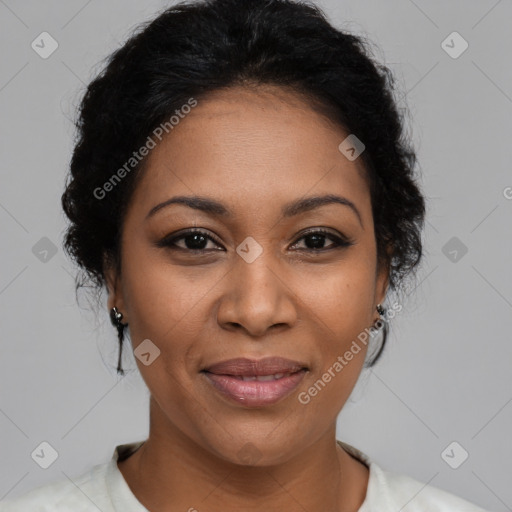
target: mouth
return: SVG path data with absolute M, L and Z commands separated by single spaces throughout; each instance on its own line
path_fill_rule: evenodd
M 259 360 L 243 359 L 234 359 L 215 364 L 206 368 L 201 371 L 216 392 L 220 392 L 221 396 L 246 407 L 259 407 L 271 405 L 280 401 L 292 393 L 302 380 L 309 369 L 306 365 L 300 362 L 282 358 L 273 357 Z

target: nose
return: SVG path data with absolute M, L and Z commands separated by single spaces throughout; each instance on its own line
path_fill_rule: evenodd
M 284 330 L 294 325 L 298 317 L 297 310 L 298 298 L 293 292 L 289 277 L 279 264 L 273 261 L 263 253 L 256 260 L 249 263 L 240 257 L 236 258 L 232 271 L 227 277 L 227 285 L 224 293 L 221 298 L 217 314 L 217 321 L 222 328 L 230 331 L 243 330 L 249 335 L 255 337 L 262 337 L 270 331 Z

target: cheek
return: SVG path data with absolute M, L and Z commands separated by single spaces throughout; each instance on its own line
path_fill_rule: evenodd
M 123 293 L 130 322 L 130 332 L 134 347 L 144 339 L 150 339 L 163 350 L 172 352 L 174 358 L 187 351 L 189 345 L 207 329 L 221 328 L 213 324 L 212 297 L 222 298 L 219 294 L 224 285 L 232 286 L 226 273 L 228 269 L 221 265 L 204 265 L 188 266 L 172 265 L 162 252 L 151 250 L 141 243 L 126 248 L 123 261 Z M 290 290 L 290 299 L 298 310 L 298 315 L 313 327 L 316 323 L 324 334 L 316 339 L 324 359 L 344 351 L 362 330 L 370 326 L 373 319 L 371 307 L 373 302 L 375 269 L 370 246 L 361 242 L 358 247 L 334 265 L 312 265 L 286 269 L 286 277 Z
M 375 292 L 375 269 L 374 262 L 361 251 L 354 251 L 350 257 L 340 262 L 336 268 L 320 269 L 311 274 L 309 279 L 302 286 L 300 293 L 307 302 L 308 306 L 323 322 L 327 331 L 331 333 L 338 340 L 339 344 L 358 334 L 372 323 L 374 316 L 372 309 Z
M 188 266 L 172 265 L 162 252 L 153 250 L 140 243 L 126 247 L 123 256 L 123 293 L 130 324 L 131 338 L 134 350 L 145 339 L 151 340 L 161 351 L 160 369 L 186 378 L 188 374 L 193 374 L 192 355 L 197 360 L 201 356 L 197 352 L 202 345 L 200 340 L 209 339 L 220 327 L 215 322 L 212 306 L 212 300 L 222 301 L 222 286 L 234 286 L 226 273 L 228 269 L 221 265 L 206 265 Z M 295 305 L 298 315 L 303 321 L 305 338 L 310 340 L 309 347 L 304 347 L 315 360 L 315 377 L 319 377 L 336 362 L 338 356 L 343 356 L 364 329 L 369 327 L 373 321 L 372 310 L 375 271 L 371 248 L 368 244 L 360 243 L 359 247 L 333 265 L 313 265 L 286 269 L 287 286 L 290 290 L 290 299 Z M 364 359 L 366 345 L 362 344 L 360 352 L 332 381 L 337 383 L 328 387 L 338 389 L 337 393 L 343 394 L 346 387 L 356 380 Z M 147 368 L 138 363 L 142 373 Z
M 308 302 L 311 313 L 310 319 L 318 324 L 318 328 L 323 334 L 316 338 L 317 363 L 314 374 L 310 377 L 304 400 L 298 400 L 316 414 L 326 414 L 321 411 L 332 410 L 321 405 L 326 403 L 335 404 L 340 409 L 348 398 L 360 374 L 368 350 L 369 330 L 375 316 L 372 309 L 375 290 L 375 268 L 371 259 L 355 254 L 342 263 L 339 270 L 317 275 L 316 286 L 308 288 L 309 292 Z
M 123 271 L 123 289 L 130 321 L 130 336 L 135 356 L 140 343 L 149 339 L 156 346 L 158 355 L 148 366 L 136 357 L 136 362 L 142 377 L 155 400 L 163 407 L 171 407 L 173 411 L 186 411 L 190 400 L 191 378 L 194 374 L 195 368 L 189 354 L 195 340 L 200 336 L 200 332 L 193 331 L 200 328 L 199 323 L 193 319 L 201 315 L 201 299 L 206 294 L 197 283 L 190 283 L 178 269 L 147 256 L 144 258 L 125 258 Z M 174 416 L 177 421 L 181 413 L 175 412 Z M 180 421 L 185 422 L 187 417 L 185 413 Z
M 202 292 L 201 286 L 197 279 L 190 279 L 186 270 L 176 265 L 172 265 L 165 257 L 164 249 L 158 250 L 148 247 L 148 243 L 141 240 L 125 246 L 123 253 L 123 295 L 131 322 L 140 335 L 149 337 L 149 333 L 160 339 L 163 333 L 171 331 L 176 324 L 192 309 L 197 302 Z
M 159 348 L 161 361 L 174 374 L 185 376 L 187 372 L 194 372 L 189 354 L 196 341 L 207 336 L 204 331 L 211 323 L 208 314 L 209 294 L 215 294 L 214 284 L 221 279 L 226 270 L 172 265 L 160 254 L 144 248 L 140 250 L 127 251 L 123 264 L 123 293 L 129 318 L 131 338 L 134 350 L 142 340 L 149 339 Z
M 318 323 L 323 335 L 316 337 L 315 357 L 316 363 L 303 388 L 299 392 L 297 399 L 304 412 L 304 417 L 314 422 L 316 418 L 322 418 L 324 423 L 334 421 L 349 397 L 360 375 L 368 349 L 368 329 L 371 323 L 366 312 L 370 310 L 370 303 L 366 293 L 361 293 L 361 287 L 353 287 L 357 292 L 347 293 L 352 287 L 343 282 L 332 283 L 332 287 L 338 286 L 337 290 L 329 290 L 330 297 L 337 297 L 336 301 L 317 302 L 315 314 L 322 320 Z M 339 290 L 339 286 L 344 286 L 342 294 Z

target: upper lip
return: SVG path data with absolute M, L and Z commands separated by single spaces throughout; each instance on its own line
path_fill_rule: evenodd
M 294 373 L 303 369 L 308 369 L 304 363 L 280 357 L 267 357 L 262 359 L 257 360 L 245 358 L 239 358 L 227 360 L 214 364 L 203 369 L 205 371 L 221 375 L 248 376 L 255 376 L 272 375 L 280 373 Z

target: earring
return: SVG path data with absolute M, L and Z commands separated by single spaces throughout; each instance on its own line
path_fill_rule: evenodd
M 382 345 L 385 344 L 388 332 L 388 322 L 384 315 L 385 315 L 386 311 L 384 307 L 380 304 L 376 305 L 376 309 L 379 314 L 379 318 L 375 320 L 372 327 L 375 333 L 382 332 L 383 336 L 383 341 Z
M 379 314 L 379 318 L 374 322 L 373 327 L 378 330 L 386 327 L 387 321 L 384 317 L 383 319 L 382 316 L 384 316 L 386 312 L 385 308 L 380 304 L 376 305 L 376 309 Z
M 119 351 L 117 371 L 119 374 L 124 375 L 124 371 L 121 367 L 121 362 L 122 350 L 124 335 L 124 329 L 128 324 L 124 324 L 121 322 L 123 315 L 115 306 L 110 309 L 110 319 L 113 326 L 117 329 L 118 333 L 119 347 Z
M 376 331 L 382 331 L 382 340 L 379 348 L 376 353 L 372 358 L 371 361 L 366 363 L 366 366 L 369 367 L 373 366 L 380 357 L 382 353 L 387 340 L 388 332 L 389 331 L 388 322 L 385 317 L 386 309 L 380 304 L 376 305 L 376 309 L 379 314 L 379 318 L 374 322 L 373 327 Z
M 114 327 L 118 327 L 121 323 L 121 319 L 123 318 L 122 312 L 121 314 L 118 309 L 115 306 L 111 308 L 110 313 L 110 320 Z

